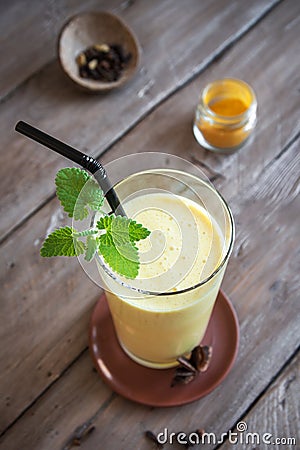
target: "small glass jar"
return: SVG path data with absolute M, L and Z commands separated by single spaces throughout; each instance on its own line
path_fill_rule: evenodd
M 223 153 L 233 152 L 243 146 L 251 134 L 256 124 L 256 119 L 257 103 L 255 94 L 252 88 L 245 82 L 237 79 L 225 78 L 214 82 L 206 86 L 201 95 L 196 111 L 193 130 L 196 139 L 201 145 L 207 149 Z

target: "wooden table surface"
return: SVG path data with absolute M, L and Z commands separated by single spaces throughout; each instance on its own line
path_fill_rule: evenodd
M 299 379 L 300 375 L 299 236 L 300 63 L 299 53 L 300 31 L 300 2 L 296 0 L 243 0 L 164 0 L 32 1 L 13 0 L 0 2 L 1 42 L 0 92 L 1 98 L 0 232 L 1 328 L 0 414 L 1 450 L 59 450 L 70 448 L 75 432 L 81 434 L 85 427 L 94 426 L 94 432 L 81 437 L 81 448 L 89 450 L 152 449 L 156 447 L 144 437 L 145 430 L 188 433 L 200 427 L 219 436 L 231 430 L 235 432 L 238 422 L 246 422 L 249 432 L 270 433 L 274 442 L 275 438 L 295 438 L 297 443 L 269 445 L 233 444 L 227 435 L 223 442 L 200 447 L 223 449 L 279 448 L 300 449 Z M 94 370 L 88 347 L 88 326 L 91 313 L 99 297 L 99 288 L 90 281 L 76 260 L 62 258 L 42 259 L 38 252 L 47 232 L 68 223 L 54 194 L 54 179 L 57 169 L 71 165 L 61 157 L 14 132 L 14 125 L 19 120 L 25 120 L 99 159 L 104 164 L 126 154 L 149 151 L 164 152 L 181 156 L 199 166 L 211 179 L 230 205 L 236 221 L 236 241 L 222 286 L 236 309 L 240 325 L 240 344 L 237 360 L 228 377 L 210 394 L 194 403 L 172 408 L 154 408 L 131 402 L 111 391 Z M 56 40 L 62 24 L 74 13 L 91 9 L 102 9 L 111 11 L 123 18 L 135 31 L 142 49 L 141 65 L 134 79 L 120 90 L 102 96 L 82 94 L 65 78 L 56 59 Z M 258 121 L 253 142 L 231 155 L 215 154 L 200 147 L 192 134 L 192 120 L 200 91 L 209 81 L 227 76 L 241 78 L 252 85 L 258 97 Z M 178 444 L 168 445 L 163 448 L 180 448 Z

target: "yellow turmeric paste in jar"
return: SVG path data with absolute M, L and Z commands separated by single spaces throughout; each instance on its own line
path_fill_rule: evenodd
M 241 80 L 231 79 L 223 79 L 210 84 L 205 88 L 201 96 L 196 112 L 194 124 L 194 134 L 198 142 L 207 149 L 224 152 L 237 149 L 241 147 L 254 129 L 256 121 L 256 112 L 257 104 L 255 95 L 250 86 Z
M 235 98 L 225 98 L 223 99 L 217 100 L 211 103 L 209 106 L 212 111 L 219 115 L 226 116 L 235 116 L 243 113 L 247 110 L 248 106 L 241 99 Z

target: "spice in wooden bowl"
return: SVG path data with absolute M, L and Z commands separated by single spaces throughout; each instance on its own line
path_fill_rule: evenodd
M 99 80 L 103 82 L 113 82 L 118 80 L 132 57 L 131 53 L 126 53 L 122 45 L 118 44 L 109 44 L 103 43 L 101 44 L 97 44 L 90 46 L 79 54 L 76 58 L 76 63 L 77 61 L 79 75 L 83 78 L 89 78 L 95 80 Z
M 86 12 L 72 17 L 63 27 L 58 40 L 58 53 L 59 61 L 64 72 L 72 82 L 81 88 L 92 93 L 100 93 L 109 91 L 122 86 L 130 80 L 136 72 L 140 61 L 140 47 L 133 31 L 117 16 L 105 11 L 96 11 L 94 12 Z M 103 62 L 100 65 L 100 58 Z M 85 67 L 87 63 L 90 67 Z M 116 61 L 120 60 L 120 64 Z M 105 58 L 103 57 L 106 52 Z

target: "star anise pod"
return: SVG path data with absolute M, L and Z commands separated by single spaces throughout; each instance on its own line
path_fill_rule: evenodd
M 205 372 L 208 368 L 211 359 L 212 353 L 212 347 L 206 345 L 202 346 L 200 345 L 195 347 L 192 351 L 190 358 L 187 358 L 183 356 L 180 357 L 176 360 L 181 364 L 175 369 L 175 373 L 171 385 L 172 387 L 178 384 L 187 384 L 194 380 L 196 376 L 199 372 Z
M 192 366 L 196 368 L 197 371 L 201 372 L 205 372 L 208 368 L 211 359 L 212 353 L 212 347 L 207 345 L 201 346 L 199 345 L 193 349 L 190 358 L 190 362 Z

